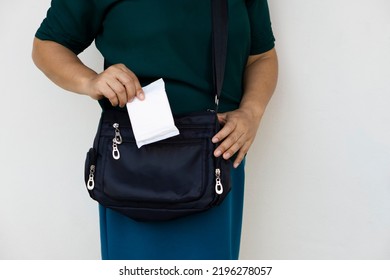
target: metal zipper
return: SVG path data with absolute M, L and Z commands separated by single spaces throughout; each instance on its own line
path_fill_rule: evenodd
M 218 195 L 224 194 L 223 193 L 223 186 L 221 182 L 221 171 L 218 167 L 215 171 L 216 178 L 215 191 Z
M 96 169 L 95 165 L 91 165 L 90 167 L 89 180 L 87 182 L 87 189 L 91 191 L 94 189 L 95 185 L 94 179 L 95 171 L 95 167 Z
M 114 122 L 113 127 L 115 130 L 115 135 L 112 141 L 113 141 L 112 149 L 112 155 L 115 160 L 119 160 L 120 158 L 120 154 L 119 150 L 118 145 L 122 144 L 123 140 L 122 139 L 121 133 L 120 135 L 119 124 Z

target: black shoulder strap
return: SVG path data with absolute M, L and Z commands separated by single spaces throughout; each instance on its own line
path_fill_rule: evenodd
M 214 89 L 216 108 L 216 113 L 218 110 L 219 101 L 222 89 L 225 71 L 226 59 L 227 52 L 228 30 L 228 5 L 227 0 L 212 0 L 212 59 L 213 77 Z

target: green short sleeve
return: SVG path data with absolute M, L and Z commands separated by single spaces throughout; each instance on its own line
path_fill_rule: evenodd
M 267 0 L 250 0 L 246 2 L 250 21 L 251 29 L 251 45 L 250 54 L 253 55 L 262 53 L 271 50 L 275 45 L 275 40 L 272 29 L 271 24 L 269 9 Z
M 110 3 L 115 2 L 114 0 L 52 0 L 51 5 L 44 20 L 36 33 L 36 37 L 42 40 L 49 40 L 54 41 L 72 50 L 74 53 L 78 54 L 88 47 L 93 41 L 99 31 L 106 7 L 108 7 Z

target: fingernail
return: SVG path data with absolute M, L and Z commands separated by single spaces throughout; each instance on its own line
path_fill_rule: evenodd
M 236 169 L 236 167 L 237 169 L 240 163 L 234 163 L 233 167 Z
M 130 98 L 128 102 L 131 103 L 134 99 L 134 97 Z
M 229 154 L 231 153 L 226 153 L 223 155 L 224 159 L 229 159 L 231 155 Z
M 137 95 L 140 100 L 144 100 L 145 96 L 143 92 L 139 92 L 138 95 Z
M 220 155 L 222 154 L 221 150 L 216 150 L 214 154 L 216 157 L 222 156 Z
M 215 136 L 212 140 L 213 143 L 215 143 L 219 142 L 219 139 L 216 137 Z

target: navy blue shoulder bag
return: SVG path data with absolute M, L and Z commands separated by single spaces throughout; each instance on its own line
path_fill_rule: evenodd
M 220 204 L 230 191 L 230 173 L 231 163 L 221 157 L 215 158 L 212 154 L 217 145 L 212 143 L 211 138 L 219 131 L 220 127 L 217 117 L 218 105 L 222 87 L 225 67 L 228 30 L 227 26 L 228 10 L 226 0 L 212 0 L 212 58 L 214 93 L 210 98 L 215 98 L 215 110 L 195 113 L 175 118 L 175 124 L 180 131 L 180 135 L 154 143 L 137 148 L 130 121 L 126 111 L 103 105 L 103 110 L 93 147 L 88 151 L 85 166 L 85 181 L 90 197 L 104 206 L 117 211 L 133 219 L 141 221 L 160 221 L 173 219 L 204 211 Z

